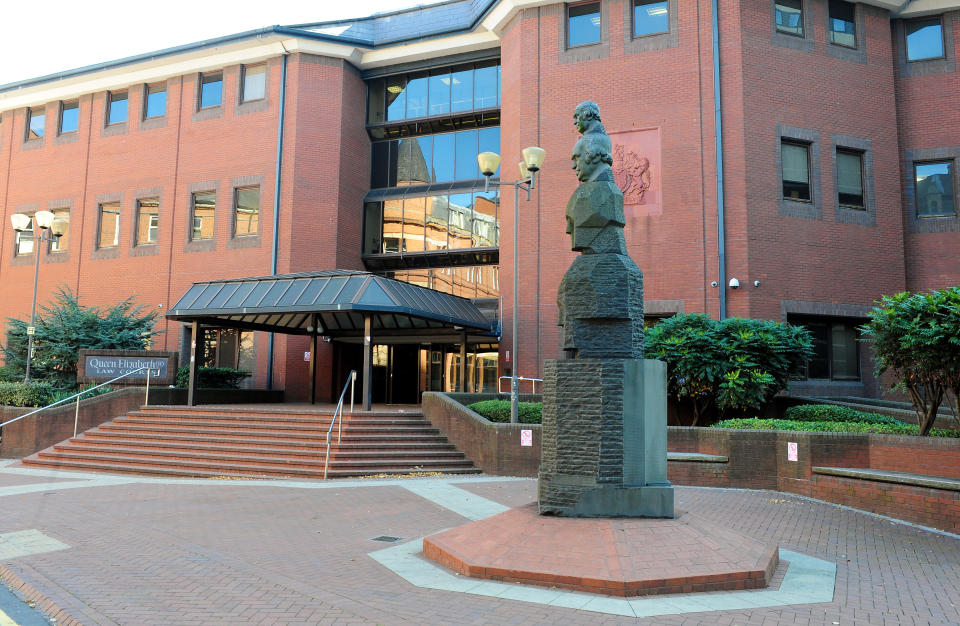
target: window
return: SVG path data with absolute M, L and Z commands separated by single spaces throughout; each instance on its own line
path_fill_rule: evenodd
M 497 108 L 500 102 L 500 65 L 498 59 L 460 66 L 437 68 L 430 71 L 396 75 L 368 81 L 368 124 L 376 125 L 410 119 L 456 114 L 460 116 L 478 110 Z M 429 130 L 435 131 L 455 128 L 453 124 L 438 123 L 431 124 Z M 385 135 L 380 132 L 374 138 L 381 138 Z
M 137 200 L 137 208 L 135 246 L 156 244 L 158 240 L 159 218 L 159 198 L 142 198 Z
M 638 37 L 669 32 L 669 12 L 667 0 L 635 0 L 633 10 L 633 36 Z
M 776 27 L 777 31 L 802 37 L 804 36 L 803 23 L 802 0 L 776 0 L 775 4 L 776 22 Z
M 928 18 L 930 19 L 913 20 L 905 23 L 906 47 L 906 56 L 908 61 L 915 61 L 940 58 L 944 58 L 944 47 L 941 17 Z
M 41 108 L 28 108 L 27 113 L 27 131 L 26 140 L 41 139 L 44 135 L 45 125 L 45 109 Z
M 222 72 L 214 72 L 216 73 L 201 74 L 200 81 L 199 108 L 202 109 L 220 106 L 222 102 Z
M 464 266 L 391 271 L 383 273 L 386 277 L 432 289 L 442 292 L 468 298 L 495 298 L 499 296 L 499 278 L 497 265 L 473 265 Z
M 251 66 L 244 66 L 243 75 L 243 89 L 241 102 L 246 102 L 264 99 L 266 86 L 266 64 L 260 64 Z
M 860 381 L 859 356 L 859 332 L 856 321 L 845 319 L 808 319 L 789 319 L 790 322 L 807 328 L 812 333 L 814 355 L 806 364 L 805 378 L 844 381 Z
M 858 151 L 842 149 L 837 149 L 836 155 L 838 190 L 838 201 L 841 206 L 859 209 L 865 208 L 864 197 L 863 172 L 863 153 Z
M 842 0 L 829 0 L 829 38 L 831 43 L 854 48 L 856 47 L 855 19 L 855 5 L 849 2 Z
M 166 112 L 166 84 L 162 83 L 159 84 L 147 85 L 145 91 L 144 119 L 156 118 L 164 116 Z
M 371 188 L 378 188 L 481 179 L 476 157 L 479 152 L 487 151 L 500 152 L 500 128 L 491 126 L 482 128 L 459 131 L 454 133 L 442 133 L 391 141 L 373 142 L 372 147 Z
M 79 114 L 78 101 L 64 102 L 61 105 L 59 129 L 60 134 L 75 132 L 78 130 L 78 124 Z
M 61 221 L 67 224 L 63 235 L 59 237 L 53 237 L 50 247 L 50 252 L 64 252 L 68 250 L 69 246 L 69 233 L 70 209 L 53 209 L 54 216 L 54 221 Z
M 127 111 L 128 97 L 127 92 L 110 92 L 108 96 L 108 112 L 107 123 L 108 125 L 124 123 L 127 121 Z
M 216 192 L 197 192 L 192 195 L 192 208 L 191 241 L 212 240 L 214 236 L 214 226 L 216 199 Z
M 200 349 L 199 363 L 200 367 L 216 367 L 238 369 L 248 372 L 253 372 L 255 364 L 254 343 L 254 333 L 250 331 L 241 331 L 234 329 L 204 329 L 202 345 Z
M 99 209 L 98 249 L 116 247 L 119 245 L 120 221 L 120 202 L 111 202 L 109 203 L 101 203 Z
M 567 6 L 567 47 L 572 47 L 597 43 L 602 40 L 601 21 L 601 2 L 591 2 Z
M 782 140 L 781 145 L 782 173 L 782 192 L 785 199 L 804 201 L 811 201 L 811 189 L 809 173 L 809 145 L 804 143 Z
M 34 250 L 34 232 L 33 227 L 34 221 L 32 216 L 27 228 L 21 231 L 15 231 L 15 256 L 22 256 L 32 254 Z
M 235 189 L 235 211 L 234 236 L 238 237 L 255 235 L 259 234 L 259 225 L 260 191 L 259 185 L 250 187 L 243 187 Z
M 920 163 L 915 163 L 914 168 L 916 191 L 917 217 L 951 216 L 956 214 L 955 197 L 955 186 L 953 174 L 954 166 L 953 160 Z

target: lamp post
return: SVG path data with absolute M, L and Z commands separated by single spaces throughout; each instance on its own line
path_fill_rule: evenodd
M 539 147 L 529 147 L 522 150 L 523 161 L 519 162 L 520 180 L 512 182 L 498 181 L 494 184 L 501 186 L 512 186 L 515 192 L 513 242 L 513 294 L 512 339 L 511 398 L 511 423 L 518 423 L 518 366 L 517 349 L 518 343 L 519 277 L 518 273 L 519 237 L 519 191 L 523 188 L 527 193 L 527 200 L 530 201 L 530 193 L 535 187 L 536 175 L 543 163 L 546 151 Z M 478 155 L 478 162 L 485 179 L 485 191 L 489 189 L 490 180 L 500 164 L 501 156 L 492 152 L 483 152 Z
M 14 230 L 21 233 L 29 228 L 32 219 L 34 221 L 33 240 L 34 244 L 35 268 L 31 313 L 30 322 L 27 330 L 28 342 L 24 382 L 29 384 L 30 380 L 34 338 L 39 268 L 40 250 L 42 242 L 51 242 L 57 240 L 65 233 L 67 223 L 62 220 L 56 220 L 54 214 L 49 211 L 38 211 L 32 217 L 23 213 L 12 214 L 11 219 Z M 52 233 L 53 237 L 47 235 L 48 230 Z M 36 231 L 38 227 L 40 231 L 39 237 Z

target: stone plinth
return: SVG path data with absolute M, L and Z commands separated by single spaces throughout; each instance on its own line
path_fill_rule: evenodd
M 423 539 L 424 556 L 464 575 L 479 578 L 571 589 L 608 595 L 631 596 L 706 591 L 755 589 L 767 586 L 778 564 L 778 547 L 774 544 L 763 544 L 690 513 L 680 513 L 676 519 L 564 519 L 539 515 L 533 503 Z
M 628 359 L 546 360 L 544 370 L 542 446 L 538 501 L 541 513 L 578 517 L 673 517 L 673 488 L 667 480 L 666 429 L 666 367 L 661 361 Z

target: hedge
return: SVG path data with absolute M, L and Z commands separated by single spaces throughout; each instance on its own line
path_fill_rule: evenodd
M 0 382 L 0 406 L 27 407 L 37 407 L 44 406 L 53 402 L 56 389 L 50 384 L 42 381 L 32 382 L 28 384 L 20 382 Z
M 238 389 L 240 382 L 250 373 L 240 370 L 225 368 L 201 367 L 199 370 L 199 376 L 198 387 L 206 389 Z M 189 367 L 182 367 L 177 369 L 176 386 L 180 388 L 187 388 L 189 384 Z
M 789 407 L 784 414 L 784 419 L 788 420 L 808 422 L 857 422 L 869 424 L 887 424 L 899 426 L 908 425 L 904 422 L 892 417 L 874 413 L 860 411 L 837 405 L 815 404 L 805 404 Z
M 799 421 L 780 419 L 745 418 L 727 420 L 716 423 L 713 428 L 764 430 L 823 432 L 868 433 L 902 435 L 920 435 L 920 430 L 917 425 L 903 424 L 884 424 L 860 422 L 816 421 Z M 934 429 L 929 432 L 930 436 L 954 438 L 960 437 L 960 431 L 943 429 Z
M 467 407 L 493 422 L 509 423 L 511 415 L 511 402 L 507 400 L 487 400 L 471 404 Z M 519 423 L 530 424 L 540 424 L 542 404 L 537 402 L 519 402 L 518 413 Z

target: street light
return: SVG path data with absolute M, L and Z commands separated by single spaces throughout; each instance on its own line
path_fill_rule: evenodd
M 30 383 L 31 364 L 33 353 L 33 344 L 34 338 L 40 251 L 40 243 L 56 241 L 66 232 L 67 225 L 65 221 L 56 219 L 54 213 L 47 211 L 38 211 L 32 217 L 23 213 L 12 214 L 11 219 L 14 230 L 21 233 L 29 228 L 32 220 L 35 222 L 35 226 L 41 230 L 38 238 L 36 231 L 33 232 L 35 263 L 35 269 L 32 304 L 30 322 L 27 330 L 28 342 L 24 383 Z M 53 234 L 52 238 L 47 233 L 48 229 Z
M 513 182 L 498 181 L 494 184 L 501 186 L 511 186 L 515 189 L 513 248 L 513 305 L 512 328 L 512 356 L 513 362 L 511 370 L 511 423 L 518 423 L 518 361 L 517 357 L 518 335 L 519 285 L 518 265 L 519 245 L 519 191 L 523 188 L 527 193 L 527 200 L 530 201 L 530 193 L 535 187 L 536 174 L 544 163 L 545 151 L 539 147 L 529 147 L 522 150 L 523 161 L 519 163 L 520 180 Z M 490 180 L 500 164 L 501 156 L 492 152 L 483 152 L 478 155 L 478 161 L 481 171 L 485 177 L 485 191 L 489 190 Z

